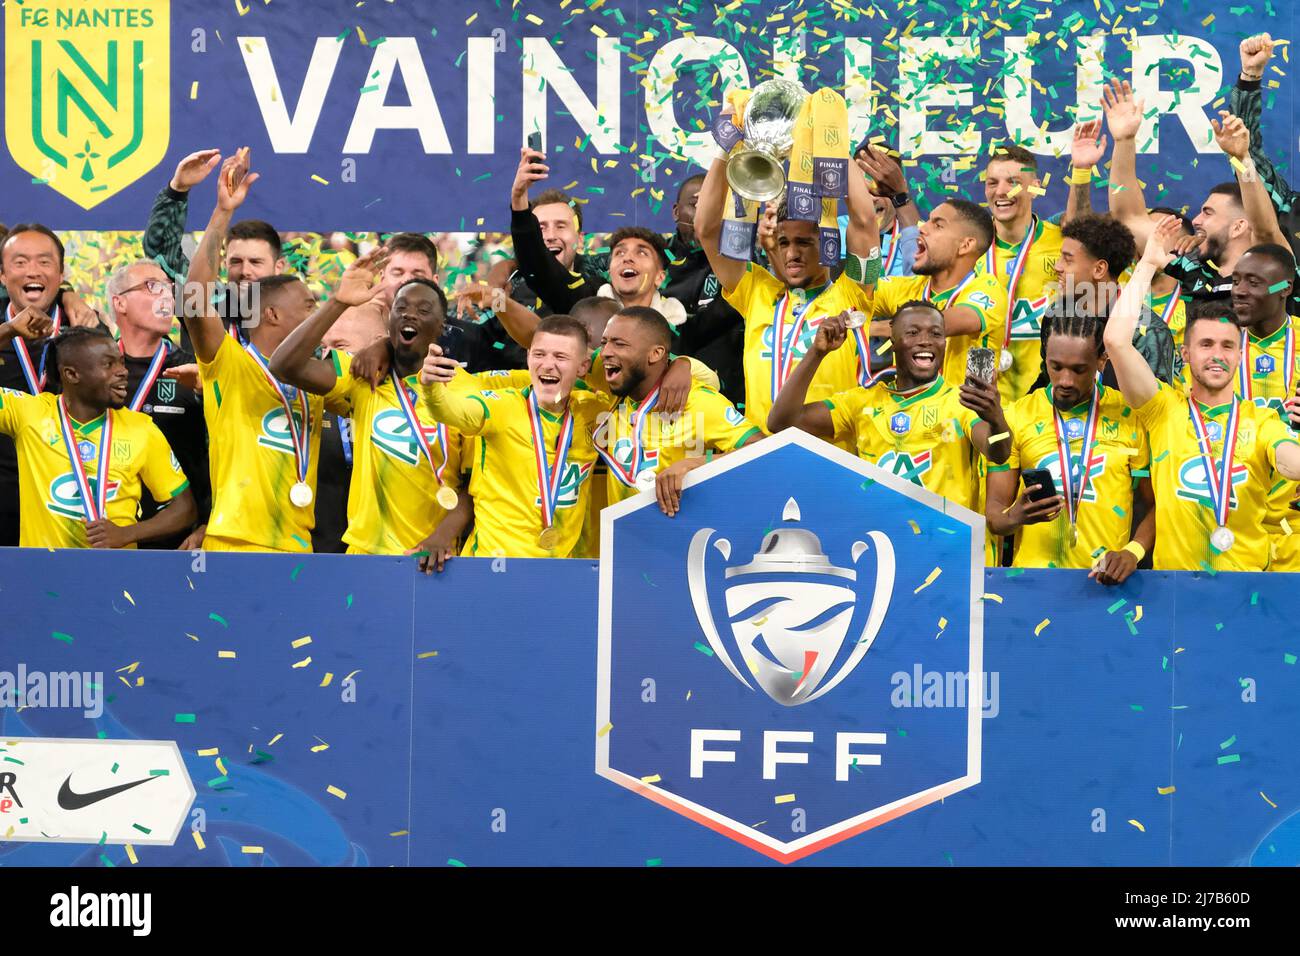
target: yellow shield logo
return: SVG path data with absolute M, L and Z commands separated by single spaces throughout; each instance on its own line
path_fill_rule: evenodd
M 146 174 L 164 157 L 169 141 L 170 103 L 170 13 L 168 0 L 85 0 L 59 5 L 5 4 L 6 141 L 15 162 L 39 181 L 86 209 L 91 209 Z

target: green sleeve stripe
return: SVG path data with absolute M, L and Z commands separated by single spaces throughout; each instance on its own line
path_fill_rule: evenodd
M 1294 444 L 1300 446 L 1300 441 L 1295 438 L 1287 437 L 1278 440 L 1272 445 L 1272 449 L 1275 450 L 1283 444 Z
M 481 396 L 477 394 L 472 394 L 468 397 L 479 403 L 483 409 L 485 419 L 490 418 L 490 410 L 488 406 Z
M 823 400 L 823 402 L 826 406 L 826 407 L 832 411 L 836 410 L 836 407 L 832 400 L 828 398 Z
M 336 376 L 343 377 L 343 372 L 339 358 L 339 354 L 337 349 L 331 349 L 330 355 Z
M 762 430 L 756 426 L 751 428 L 732 446 L 737 449 L 745 445 L 756 435 L 762 435 Z
M 987 468 L 987 473 L 1004 472 L 1011 470 L 1011 466 L 1007 463 L 999 465 L 989 465 Z
M 177 497 L 181 493 L 190 487 L 190 481 L 187 479 L 171 492 L 168 498 L 169 501 Z

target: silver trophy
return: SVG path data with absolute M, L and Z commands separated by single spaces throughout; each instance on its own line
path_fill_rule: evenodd
M 726 169 L 727 181 L 734 193 L 752 201 L 767 202 L 776 199 L 785 188 L 786 178 L 783 166 L 790 156 L 793 143 L 793 127 L 808 94 L 798 83 L 780 79 L 772 79 L 759 84 L 754 90 L 744 110 L 742 121 L 745 148 L 728 160 Z

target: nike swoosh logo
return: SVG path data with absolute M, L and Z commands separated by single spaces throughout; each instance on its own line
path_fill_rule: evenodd
M 70 788 L 71 773 L 61 787 L 56 799 L 60 808 L 71 811 L 81 809 L 143 784 L 159 778 L 152 776 L 111 787 L 84 793 L 76 793 Z

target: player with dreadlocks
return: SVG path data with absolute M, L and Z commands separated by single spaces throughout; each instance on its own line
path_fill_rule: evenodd
M 1100 383 L 1106 357 L 1103 342 L 1104 320 L 1057 305 L 1044 316 L 1045 366 L 1050 386 L 1030 393 L 1006 410 L 1013 446 L 1007 464 L 989 467 L 986 516 L 993 533 L 1014 537 L 1014 567 L 1092 568 L 1092 577 L 1107 585 L 1123 583 L 1154 544 L 1155 527 L 1151 481 L 1144 474 L 1149 456 L 1146 434 L 1119 391 Z M 1149 506 L 1131 539 L 1135 488 Z M 1020 491 L 1022 470 L 1029 477 Z

